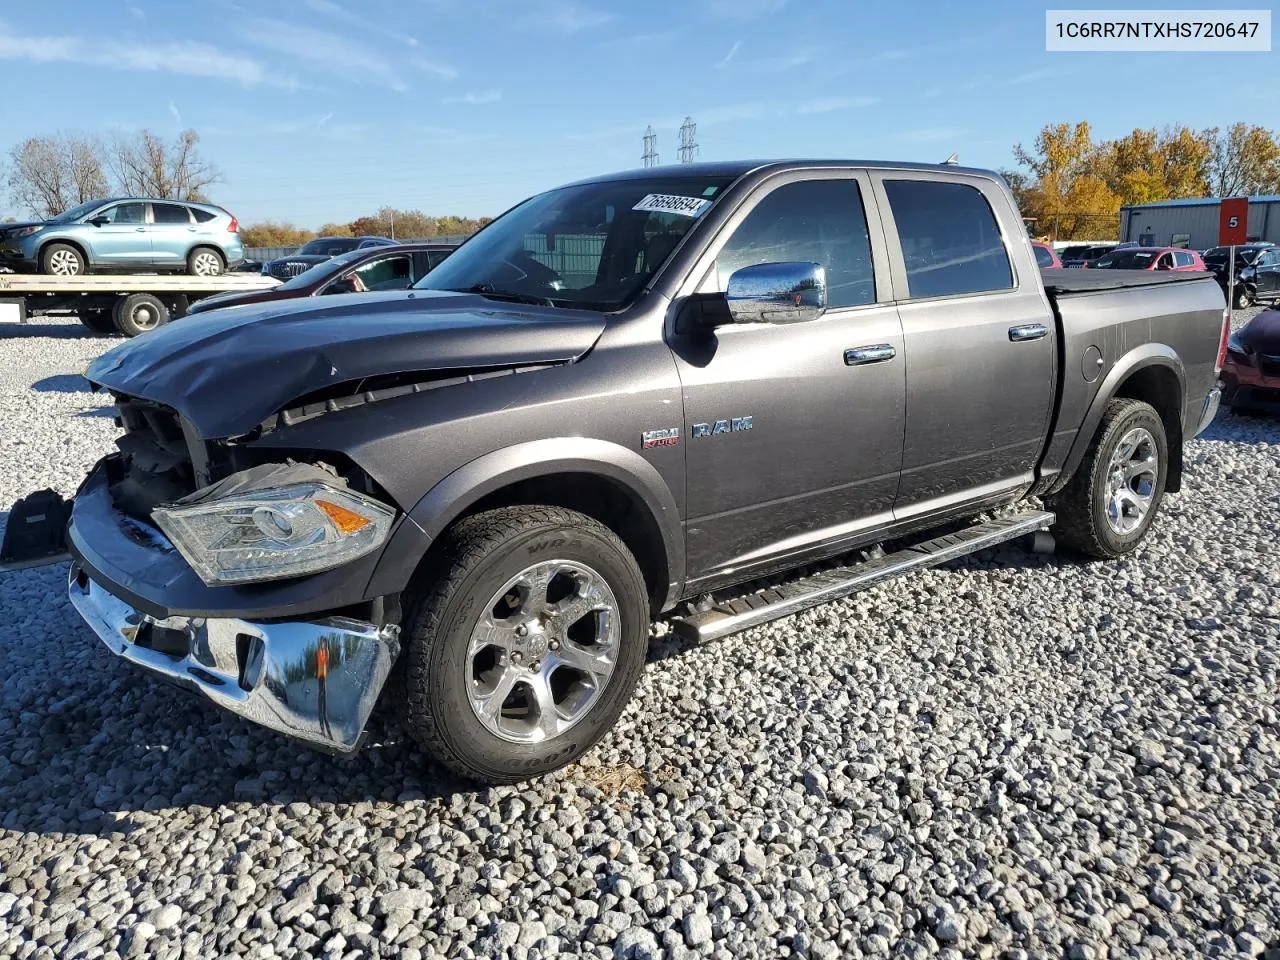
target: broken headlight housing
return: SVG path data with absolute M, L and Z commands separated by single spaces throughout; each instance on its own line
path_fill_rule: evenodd
M 385 541 L 396 513 L 391 507 L 356 492 L 313 481 L 234 494 L 187 505 L 177 504 L 154 508 L 152 517 L 207 585 L 255 582 L 303 576 L 339 566 L 373 551 Z

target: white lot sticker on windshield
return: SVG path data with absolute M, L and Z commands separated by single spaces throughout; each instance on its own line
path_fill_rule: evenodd
M 645 197 L 631 209 L 638 211 L 662 212 L 691 217 L 697 217 L 710 205 L 711 201 L 704 198 L 673 195 L 650 194 Z

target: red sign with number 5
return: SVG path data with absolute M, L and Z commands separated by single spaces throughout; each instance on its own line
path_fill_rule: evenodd
M 1220 207 L 1220 218 L 1219 245 L 1236 245 L 1245 243 L 1247 238 L 1248 197 L 1237 197 L 1222 200 Z

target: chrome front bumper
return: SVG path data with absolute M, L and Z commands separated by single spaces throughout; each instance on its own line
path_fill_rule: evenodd
M 194 690 L 230 712 L 268 728 L 334 753 L 351 753 L 359 747 L 365 725 L 399 651 L 398 626 L 378 626 L 340 616 L 308 622 L 256 622 L 227 618 L 171 617 L 157 620 L 133 608 L 90 579 L 78 562 L 71 563 L 68 594 L 76 609 L 112 652 L 148 670 Z M 323 643 L 328 655 L 327 677 L 319 678 L 316 653 Z
M 1221 402 L 1221 388 L 1216 386 L 1206 396 L 1199 423 L 1193 435 L 1197 436 L 1205 430 L 1215 418 Z

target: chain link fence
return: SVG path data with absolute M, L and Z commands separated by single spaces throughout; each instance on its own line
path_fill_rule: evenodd
M 245 247 L 244 254 L 246 259 L 261 262 L 290 256 L 298 251 L 302 245 L 286 245 L 280 246 Z M 397 238 L 398 243 L 433 243 L 460 244 L 471 234 L 453 234 L 419 238 Z

